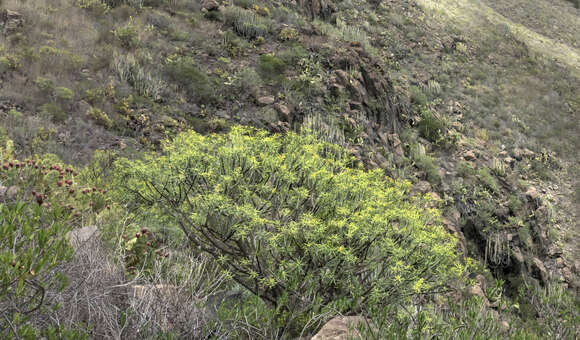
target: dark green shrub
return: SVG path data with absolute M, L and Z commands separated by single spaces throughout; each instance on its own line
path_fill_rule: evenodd
M 216 97 L 211 85 L 210 79 L 204 71 L 199 68 L 191 57 L 184 57 L 178 56 L 174 58 L 168 58 L 166 62 L 166 67 L 165 71 L 167 75 L 171 80 L 176 82 L 198 101 L 205 103 L 212 102 Z
M 122 47 L 129 49 L 134 49 L 140 44 L 139 33 L 134 23 L 131 20 L 127 25 L 120 27 L 113 31 L 114 36 L 118 39 Z
M 250 9 L 253 7 L 254 3 L 254 1 L 252 0 L 235 0 L 234 3 L 235 5 L 240 7 L 244 9 Z
M 410 86 L 410 95 L 411 103 L 421 106 L 423 106 L 427 104 L 427 97 L 419 87 L 415 86 Z
M 65 121 L 68 117 L 68 112 L 67 112 L 60 107 L 57 103 L 46 103 L 48 104 L 44 104 L 39 107 L 40 112 L 49 116 L 53 122 L 57 123 L 61 123 Z
M 121 160 L 117 162 L 118 186 L 123 188 L 126 201 L 147 214 L 154 213 L 179 225 L 193 248 L 211 254 L 233 280 L 257 296 L 272 310 L 271 327 L 278 330 L 278 336 L 297 336 L 310 315 L 332 311 L 347 313 L 360 312 L 373 307 L 404 303 L 417 294 L 429 294 L 447 284 L 461 272 L 455 250 L 456 240 L 441 227 L 431 223 L 434 217 L 423 199 L 409 197 L 410 183 L 385 178 L 381 171 L 366 172 L 353 166 L 355 161 L 340 146 L 320 142 L 310 135 L 269 135 L 265 132 L 236 127 L 227 134 L 202 136 L 194 132 L 183 133 L 165 148 L 162 155 L 148 153 L 142 161 Z
M 294 44 L 293 46 L 287 49 L 280 52 L 279 54 L 279 58 L 289 65 L 297 64 L 299 60 L 303 59 L 308 57 L 308 53 L 304 47 L 298 44 Z
M 421 119 L 417 125 L 421 136 L 433 142 L 437 142 L 441 141 L 447 130 L 446 124 L 444 120 L 438 117 L 430 110 L 423 110 Z
M 54 307 L 55 302 L 47 298 L 62 291 L 67 283 L 67 278 L 58 272 L 60 266 L 70 259 L 72 251 L 65 234 L 82 221 L 89 223 L 94 222 L 94 212 L 104 207 L 93 194 L 83 195 L 77 179 L 75 170 L 52 161 L 38 159 L 21 161 L 11 158 L 10 152 L 0 147 L 0 152 L 5 159 L 1 159 L 0 170 L 0 267 L 0 305 L 2 316 L 0 320 L 0 339 L 32 339 L 39 338 L 58 339 L 67 336 L 77 339 L 85 338 L 82 331 L 72 332 L 38 321 L 51 319 L 45 316 L 53 311 L 47 307 Z
M 258 15 L 253 11 L 240 8 L 235 6 L 233 7 L 228 7 L 224 12 L 226 23 L 232 26 L 233 30 L 239 35 L 249 39 L 255 39 L 259 37 L 265 37 L 270 34 L 273 28 L 273 24 L 272 20 Z
M 96 124 L 104 127 L 108 129 L 112 128 L 113 126 L 113 122 L 106 113 L 101 110 L 97 108 L 92 107 L 86 112 L 86 116 L 92 119 Z
M 477 171 L 477 175 L 480 181 L 489 189 L 493 192 L 497 192 L 499 191 L 499 187 L 496 180 L 487 167 L 483 167 Z
M 223 20 L 223 14 L 219 11 L 209 11 L 203 14 L 203 15 L 205 19 L 218 22 Z
M 258 65 L 258 70 L 262 78 L 269 81 L 274 80 L 279 80 L 283 79 L 285 70 L 287 65 L 284 61 L 277 57 L 271 54 L 264 54 L 260 55 Z

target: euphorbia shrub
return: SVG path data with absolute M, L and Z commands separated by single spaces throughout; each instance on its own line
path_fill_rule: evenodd
M 249 128 L 235 127 L 228 134 L 203 136 L 194 132 L 182 133 L 166 146 L 161 154 L 149 154 L 137 161 L 118 160 L 119 186 L 124 187 L 130 201 L 147 212 L 157 209 L 160 215 L 170 216 L 196 248 L 213 255 L 230 276 L 275 309 L 278 326 L 287 330 L 300 326 L 301 321 L 324 308 L 331 308 L 346 313 L 360 313 L 369 306 L 379 306 L 405 301 L 415 294 L 426 294 L 438 291 L 461 272 L 455 252 L 456 240 L 437 224 L 437 212 L 428 208 L 424 198 L 413 197 L 409 194 L 410 184 L 385 177 L 380 170 L 364 171 L 341 147 L 319 141 L 314 137 L 295 134 L 273 135 Z

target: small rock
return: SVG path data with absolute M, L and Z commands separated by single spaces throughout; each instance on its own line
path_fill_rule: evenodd
M 467 161 L 473 161 L 477 158 L 475 154 L 472 150 L 468 150 L 470 151 L 466 151 L 463 155 L 463 159 Z
M 558 257 L 558 259 L 562 259 L 561 258 L 557 256 L 561 256 L 563 254 L 562 249 L 555 243 L 553 243 L 549 245 L 547 250 L 547 254 L 552 257 Z
M 478 282 L 480 286 L 484 288 L 485 289 L 487 285 L 487 281 L 485 277 L 483 275 L 479 274 L 475 277 L 476 282 Z
M 275 102 L 275 98 L 272 96 L 262 96 L 264 97 L 260 97 L 257 99 L 257 103 L 262 106 L 270 105 L 274 103 Z
M 510 326 L 508 322 L 506 321 L 502 321 L 500 322 L 500 326 L 502 330 L 502 331 L 506 332 L 507 331 L 510 329 Z
M 520 160 L 521 160 L 524 158 L 531 158 L 535 155 L 534 152 L 526 148 L 524 149 L 517 148 L 513 149 L 512 153 L 515 159 Z
M 289 121 L 290 117 L 290 110 L 286 105 L 282 104 L 278 104 L 276 107 L 276 108 L 280 115 L 280 119 L 284 121 Z
M 398 134 L 394 133 L 395 134 L 389 134 L 388 133 L 387 138 L 390 142 L 393 147 L 397 147 L 397 146 L 401 145 L 401 142 Z
M 88 241 L 89 239 L 95 235 L 99 235 L 96 226 L 86 226 L 80 229 L 76 229 L 69 231 L 66 235 L 66 237 L 74 248 L 78 248 L 84 243 Z
M 538 199 L 539 197 L 540 196 L 535 187 L 529 187 L 525 194 L 528 198 L 534 200 Z
M 574 271 L 577 273 L 575 274 L 580 274 L 580 260 L 575 260 L 574 267 Z
M 518 247 L 516 247 L 512 250 L 511 255 L 512 253 L 512 259 L 518 266 L 522 266 L 524 263 L 524 259 L 523 255 Z
M 489 306 L 489 301 L 483 291 L 482 287 L 478 284 L 475 285 L 469 288 L 468 293 L 469 296 L 477 296 L 481 298 L 482 298 L 483 302 L 484 302 L 485 306 Z
M 532 151 L 526 148 L 525 147 L 522 151 L 522 153 L 523 157 L 530 158 L 534 157 L 535 153 Z
M 538 279 L 544 284 L 548 283 L 549 276 L 544 264 L 543 263 L 539 258 L 535 257 L 533 257 L 531 262 L 531 269 L 532 275 Z
M 337 316 L 326 323 L 322 328 L 311 340 L 337 340 L 360 339 L 363 337 L 357 329 L 357 325 L 366 325 L 367 321 L 364 317 L 358 316 Z
M 561 271 L 562 275 L 566 282 L 571 283 L 574 281 L 574 276 L 572 272 L 569 267 L 563 267 Z
M 219 6 L 219 3 L 215 0 L 202 0 L 201 4 L 201 8 L 207 11 L 213 11 L 218 10 Z
M 513 164 L 515 160 L 514 159 L 510 157 L 507 157 L 503 160 L 509 165 Z
M 333 75 L 341 85 L 347 85 L 349 82 L 349 78 L 350 78 L 347 72 L 343 70 L 337 70 L 333 72 Z
M 0 200 L 4 201 L 7 200 L 11 200 L 15 199 L 19 189 L 18 188 L 17 186 L 9 186 L 11 187 L 0 186 Z
M 415 185 L 415 188 L 418 192 L 422 193 L 426 193 L 430 191 L 431 191 L 431 184 L 427 181 L 421 181 Z
M 437 202 L 441 200 L 441 198 L 439 194 L 435 192 L 431 192 L 427 193 L 432 197 L 433 200 Z
M 79 112 L 83 112 L 83 113 L 88 111 L 91 107 L 91 106 L 87 101 L 83 100 L 82 100 L 77 103 L 77 111 Z

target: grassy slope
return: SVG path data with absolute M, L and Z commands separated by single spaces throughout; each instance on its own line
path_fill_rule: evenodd
M 449 21 L 464 34 L 474 37 L 474 41 L 498 38 L 492 36 L 498 32 L 488 26 L 504 28 L 514 38 L 529 48 L 530 52 L 542 59 L 541 64 L 549 64 L 548 74 L 536 73 L 531 70 L 508 68 L 501 79 L 495 79 L 492 86 L 504 88 L 500 96 L 503 108 L 523 119 L 529 128 L 525 130 L 527 143 L 533 143 L 559 152 L 566 164 L 559 180 L 561 187 L 557 190 L 549 190 L 549 195 L 556 197 L 563 215 L 569 216 L 557 220 L 558 228 L 562 228 L 568 257 L 573 260 L 580 255 L 580 240 L 574 232 L 580 225 L 577 221 L 580 205 L 577 197 L 580 184 L 577 180 L 580 162 L 577 151 L 580 146 L 580 126 L 577 122 L 580 117 L 580 51 L 578 47 L 580 37 L 577 33 L 580 29 L 579 11 L 568 3 L 540 1 L 530 2 L 519 1 L 507 3 L 499 1 L 447 0 L 442 1 L 418 0 L 432 20 L 440 22 Z M 568 93 L 563 103 L 555 97 Z M 554 103 L 557 109 L 549 109 Z

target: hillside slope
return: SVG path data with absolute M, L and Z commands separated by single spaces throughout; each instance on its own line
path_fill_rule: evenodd
M 165 141 L 190 128 L 202 134 L 227 132 L 234 125 L 249 125 L 275 133 L 311 130 L 321 139 L 344 147 L 367 169 L 381 169 L 386 175 L 413 183 L 412 194 L 430 194 L 432 205 L 442 211 L 444 228 L 459 239 L 458 249 L 472 270 L 470 277 L 480 288 L 480 295 L 499 321 L 514 320 L 522 330 L 541 317 L 533 290 L 560 285 L 576 296 L 580 290 L 580 156 L 580 34 L 580 10 L 568 1 L 424 0 L 343 1 L 193 0 L 3 0 L 0 19 L 0 142 L 13 141 L 17 158 L 53 153 L 65 162 L 81 166 L 93 163 L 95 150 L 117 157 L 139 158 L 146 151 L 160 152 Z M 488 288 L 498 284 L 505 304 Z

